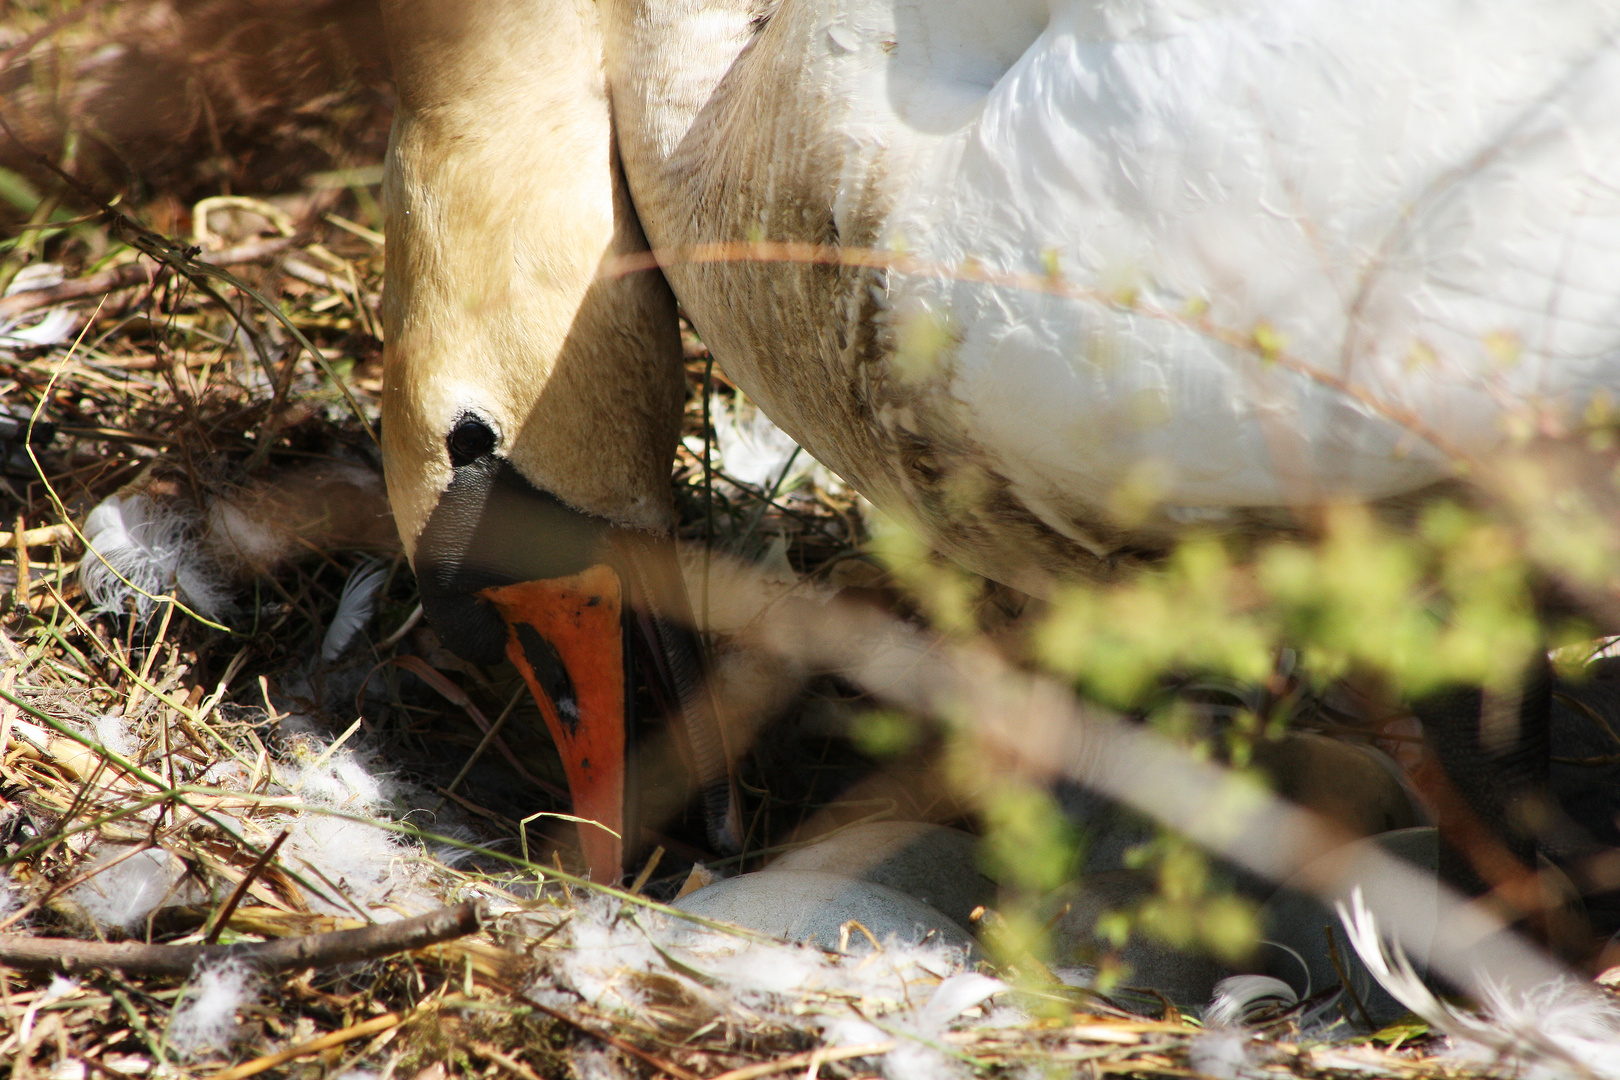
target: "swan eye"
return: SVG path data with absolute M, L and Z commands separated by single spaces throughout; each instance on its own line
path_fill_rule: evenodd
M 498 440 L 496 434 L 486 422 L 473 414 L 463 414 L 456 422 L 446 440 L 447 450 L 452 466 L 458 468 L 468 465 L 494 451 Z

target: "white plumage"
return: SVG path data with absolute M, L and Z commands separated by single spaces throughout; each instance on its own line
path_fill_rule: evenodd
M 150 915 L 161 906 L 186 904 L 203 898 L 195 885 L 186 879 L 187 868 L 179 858 L 165 849 L 155 847 L 132 851 L 130 845 L 104 844 L 92 849 L 91 875 L 65 895 L 99 927 L 115 927 L 131 934 L 140 930 Z
M 951 270 L 974 258 L 989 272 L 1038 280 L 1052 271 L 1115 304 L 918 274 L 898 278 L 891 300 L 898 315 L 922 310 L 959 328 L 952 388 L 973 431 L 1032 491 L 1105 493 L 1144 461 L 1159 463 L 1164 497 L 1191 506 L 1293 505 L 1336 495 L 1379 497 L 1414 489 L 1448 474 L 1445 454 L 1336 385 L 1348 382 L 1469 454 L 1485 454 L 1507 436 L 1505 414 L 1549 405 L 1571 416 L 1595 388 L 1620 384 L 1620 327 L 1614 319 L 1620 256 L 1620 127 L 1609 105 L 1620 91 L 1614 4 L 1484 5 L 1455 0 L 1397 3 L 1055 3 L 1039 36 L 942 135 L 917 138 L 895 93 L 864 97 L 884 129 L 921 143 L 888 221 L 887 240 L 916 258 Z M 1265 325 L 1288 357 L 1323 379 L 1211 338 L 1192 311 L 1243 338 Z M 829 50 L 829 65 L 840 72 L 859 63 Z
M 714 433 L 713 451 L 716 465 L 730 477 L 769 491 L 773 486 L 783 493 L 790 490 L 800 477 L 816 469 L 816 461 L 799 451 L 797 444 L 762 411 L 740 398 L 733 404 L 718 395 L 711 397 L 710 415 Z M 701 444 L 694 451 L 701 454 Z M 818 482 L 825 482 L 825 476 L 818 478 Z
M 1299 996 L 1288 983 L 1270 976 L 1253 974 L 1238 974 L 1221 979 L 1215 986 L 1211 999 L 1203 1014 L 1204 1023 L 1211 1027 L 1223 1027 L 1241 1024 L 1257 1013 L 1292 1006 L 1299 1000 Z
M 784 0 L 759 30 L 743 4 L 666 3 L 606 4 L 609 66 L 625 166 L 645 226 L 679 298 L 729 374 L 791 434 L 890 513 L 915 512 L 976 568 L 1007 579 L 1006 557 L 949 537 L 954 522 L 929 501 L 961 502 L 985 484 L 1102 560 L 1122 545 L 1108 536 L 1122 490 L 1156 503 L 1155 531 L 1253 509 L 1267 520 L 1335 498 L 1384 499 L 1423 489 L 1506 447 L 1517 434 L 1568 431 L 1595 397 L 1620 389 L 1620 123 L 1609 104 L 1620 94 L 1620 6 L 1608 0 L 1519 5 L 1437 0 L 1308 5 L 1280 0 L 1017 0 L 988 7 L 959 0 Z M 891 261 L 882 274 L 847 274 L 829 299 L 827 277 L 742 262 L 685 263 L 683 248 L 742 235 L 829 245 L 822 215 L 849 256 Z M 941 496 L 894 464 L 918 446 L 948 491 Z M 873 365 L 861 338 L 879 340 L 887 365 Z
M 1157 557 L 1186 524 L 1289 529 L 1327 501 L 1403 499 L 1468 473 L 1525 434 L 1566 435 L 1620 383 L 1620 117 L 1620 0 L 1562 0 L 1536 5 L 1420 0 L 1343 4 L 1226 0 L 608 0 L 587 8 L 481 5 L 454 43 L 430 40 L 404 0 L 389 9 L 421 90 L 399 110 L 388 181 L 396 261 L 387 313 L 393 379 L 384 443 L 394 505 L 409 554 L 450 478 L 445 440 L 461 415 L 488 417 L 501 434 L 495 452 L 536 488 L 606 520 L 661 530 L 666 381 L 653 375 L 674 343 L 661 284 L 616 264 L 644 234 L 673 293 L 730 378 L 794 441 L 881 509 L 972 570 L 1037 594 L 1062 577 L 1113 578 Z M 641 228 L 614 217 L 617 162 Z M 528 134 L 539 114 L 559 118 L 544 138 Z M 568 26 L 573 54 L 546 27 Z M 609 287 L 627 294 L 601 314 Z
M 1225 1027 L 1213 1027 L 1192 1041 L 1189 1047 L 1188 1064 L 1195 1073 L 1223 1080 L 1260 1080 L 1271 1075 L 1257 1055 L 1250 1051 L 1250 1034 L 1240 1029 Z

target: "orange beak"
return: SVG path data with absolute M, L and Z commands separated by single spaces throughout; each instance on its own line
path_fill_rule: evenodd
M 592 881 L 613 885 L 623 876 L 626 853 L 626 732 L 630 718 L 629 677 L 622 617 L 624 605 L 620 580 L 614 569 L 600 563 L 574 575 L 483 589 L 478 595 L 496 606 L 508 628 L 506 651 L 531 690 L 559 750 L 573 800 L 574 815 L 587 820 L 579 825 L 581 846 Z

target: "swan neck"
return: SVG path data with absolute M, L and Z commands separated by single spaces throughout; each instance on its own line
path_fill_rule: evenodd
M 496 453 L 528 483 L 574 509 L 623 526 L 665 532 L 670 522 L 669 475 L 684 389 L 677 319 L 668 286 L 645 259 L 646 242 L 630 203 L 613 145 L 597 7 L 591 0 L 559 0 L 547 6 L 498 0 L 387 0 L 384 12 L 399 93 L 383 189 L 386 231 L 384 452 L 391 498 L 408 552 L 451 478 L 446 439 L 461 417 L 471 415 L 496 432 Z

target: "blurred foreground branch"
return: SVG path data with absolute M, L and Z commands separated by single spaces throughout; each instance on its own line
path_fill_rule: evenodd
M 1410 899 L 1435 881 L 1394 856 L 1363 846 L 1344 856 L 1350 836 L 1323 818 L 1270 794 L 1256 782 L 1180 748 L 1151 730 L 1124 724 L 1098 708 L 1077 702 L 1071 690 L 1055 681 L 1018 670 L 983 644 L 962 645 L 941 641 L 869 606 L 831 600 L 787 600 L 762 609 L 754 624 L 758 646 L 808 665 L 837 671 L 887 703 L 938 718 L 956 728 L 985 770 L 1045 783 L 1064 777 L 1128 805 L 1251 871 L 1280 882 L 1309 867 L 1311 891 L 1328 903 L 1348 902 L 1358 886 L 1386 935 L 1411 953 L 1427 952 L 1433 969 L 1470 994 L 1482 995 L 1487 989 L 1523 992 L 1571 979 L 1560 965 L 1510 930 L 1496 914 L 1441 886 L 1431 942 L 1429 921 L 1411 908 Z M 710 580 L 714 605 L 745 604 L 762 590 L 750 568 L 716 559 Z

